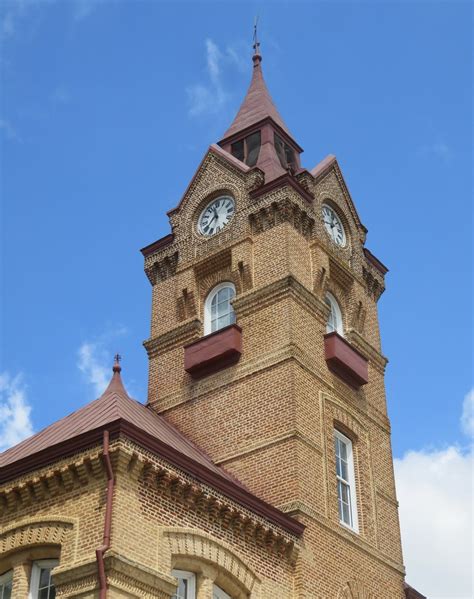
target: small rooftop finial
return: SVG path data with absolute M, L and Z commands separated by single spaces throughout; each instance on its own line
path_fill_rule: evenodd
M 120 360 L 121 362 L 122 358 L 121 355 L 117 353 L 114 357 L 114 361 L 113 370 L 114 373 L 120 373 L 121 371 Z
M 256 16 L 254 22 L 253 44 L 254 54 L 252 58 L 253 61 L 255 66 L 260 63 L 262 59 L 259 48 L 260 48 L 260 43 L 258 40 L 257 29 L 259 16 Z

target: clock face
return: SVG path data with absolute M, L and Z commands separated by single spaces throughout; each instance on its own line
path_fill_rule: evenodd
M 201 213 L 198 222 L 198 232 L 206 236 L 211 236 L 222 230 L 230 221 L 235 211 L 235 201 L 229 196 L 222 196 L 210 202 Z
M 343 248 L 346 244 L 346 237 L 344 229 L 340 219 L 332 208 L 325 203 L 322 208 L 322 212 L 324 224 L 327 232 L 330 237 L 335 244 Z

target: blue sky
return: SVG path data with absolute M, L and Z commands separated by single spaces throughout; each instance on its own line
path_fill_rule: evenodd
M 336 154 L 361 217 L 369 232 L 366 246 L 388 266 L 387 289 L 379 303 L 384 353 L 389 357 L 386 381 L 395 455 L 401 462 L 410 451 L 429 457 L 453 449 L 460 460 L 469 455 L 469 405 L 465 398 L 471 390 L 472 235 L 471 135 L 472 127 L 472 8 L 469 2 L 188 2 L 76 0 L 7 0 L 1 7 L 1 99 L 0 113 L 2 225 L 2 299 L 0 385 L 5 414 L 12 394 L 19 393 L 31 411 L 26 430 L 37 430 L 96 397 L 107 378 L 114 351 L 123 353 L 124 378 L 131 393 L 140 401 L 146 398 L 147 358 L 141 342 L 148 337 L 151 293 L 139 249 L 170 231 L 165 213 L 178 202 L 209 144 L 219 139 L 235 114 L 249 82 L 253 15 L 259 14 L 265 78 L 276 104 L 298 142 L 304 147 L 303 162 L 309 169 L 330 153 Z

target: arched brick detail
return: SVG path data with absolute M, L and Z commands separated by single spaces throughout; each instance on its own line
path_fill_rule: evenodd
M 356 436 L 357 438 L 366 440 L 367 434 L 367 430 L 365 426 L 363 426 L 360 420 L 349 412 L 346 406 L 340 405 L 338 401 L 328 395 L 324 394 L 324 399 L 330 409 L 332 417 L 335 423 L 341 423 L 348 432 L 352 432 L 352 436 Z
M 172 568 L 177 557 L 186 558 L 188 563 L 194 563 L 197 569 L 202 571 L 201 565 L 205 567 L 210 564 L 217 567 L 219 571 L 239 586 L 244 593 L 253 599 L 260 599 L 260 580 L 257 576 L 234 551 L 231 547 L 222 541 L 218 541 L 209 535 L 199 530 L 178 528 L 166 528 L 161 531 L 162 541 L 162 550 L 161 555 L 168 562 L 162 566 L 168 569 Z
M 70 519 L 50 518 L 41 519 L 37 518 L 32 518 L 26 520 L 20 521 L 8 527 L 5 527 L 0 533 L 0 555 L 5 556 L 10 553 L 27 548 L 38 546 L 58 545 L 66 549 L 66 557 L 73 559 L 75 552 L 75 545 L 72 541 L 74 525 L 74 520 Z
M 345 584 L 338 594 L 338 599 L 375 599 L 375 595 L 371 592 L 367 590 L 363 584 L 359 581 L 352 580 Z

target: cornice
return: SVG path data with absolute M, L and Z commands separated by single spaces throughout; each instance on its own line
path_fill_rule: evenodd
M 103 470 L 103 464 L 100 451 L 96 450 L 79 457 L 73 455 L 83 449 L 89 449 L 100 441 L 100 435 L 91 430 L 93 434 L 85 433 L 73 439 L 47 449 L 1 468 L 0 480 L 1 484 L 0 493 L 0 514 L 15 511 L 58 495 L 87 485 L 91 479 L 102 476 Z M 51 463 L 61 458 L 67 458 L 69 455 L 72 459 L 52 467 Z M 30 476 L 22 476 L 28 473 Z M 6 482 L 11 480 L 10 485 Z
M 183 323 L 174 329 L 163 334 L 149 339 L 143 342 L 149 358 L 154 357 L 160 353 L 173 349 L 176 347 L 180 347 L 193 340 L 200 334 L 202 326 L 201 321 L 194 318 Z
M 290 275 L 269 284 L 264 287 L 254 289 L 234 299 L 233 306 L 237 316 L 243 316 L 268 306 L 285 297 L 291 296 L 298 301 L 298 303 L 316 315 L 321 319 L 325 320 L 327 313 L 327 308 L 326 304 L 306 288 L 294 276 Z
M 285 199 L 262 206 L 257 210 L 249 214 L 249 220 L 252 232 L 255 235 L 274 227 L 283 223 L 289 223 L 298 232 L 308 240 L 312 237 L 315 221 L 308 213 L 305 209 L 301 209 L 299 205 L 288 198 L 283 198 Z
M 300 522 L 284 514 L 279 510 L 250 494 L 246 489 L 227 481 L 235 487 L 233 497 L 219 489 L 216 495 L 216 485 L 209 485 L 203 480 L 199 480 L 203 485 L 197 485 L 195 481 L 187 476 L 189 469 L 180 472 L 171 469 L 166 464 L 157 462 L 135 452 L 130 452 L 130 464 L 126 470 L 146 486 L 184 505 L 187 510 L 195 510 L 205 514 L 212 520 L 220 523 L 223 528 L 232 529 L 234 533 L 252 539 L 258 544 L 281 556 L 292 554 L 297 538 L 303 533 L 304 527 Z M 240 492 L 240 500 L 236 498 L 235 492 Z
M 357 330 L 351 329 L 348 334 L 348 337 L 352 345 L 366 357 L 381 374 L 384 374 L 388 359 L 369 343 Z
M 314 197 L 295 177 L 287 173 L 285 173 L 279 177 L 261 186 L 256 188 L 249 192 L 250 198 L 255 199 L 273 191 L 286 186 L 290 187 L 310 205 L 313 203 Z

